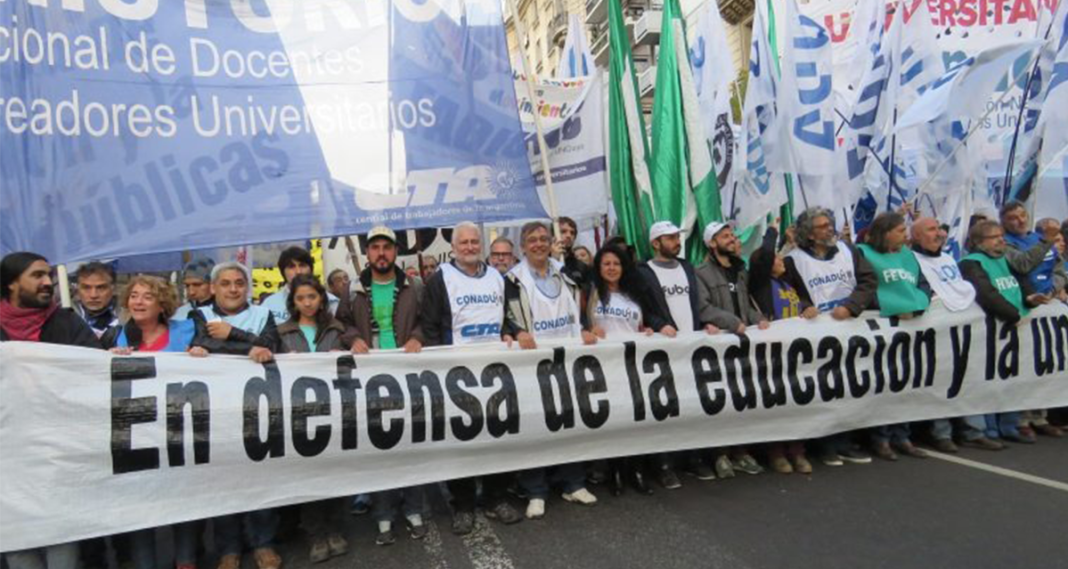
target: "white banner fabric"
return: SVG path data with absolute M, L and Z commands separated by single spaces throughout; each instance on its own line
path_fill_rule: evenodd
M 923 318 L 902 322 L 865 316 L 850 322 L 787 320 L 747 336 L 686 334 L 675 339 L 638 337 L 586 346 L 574 344 L 523 351 L 502 346 L 428 350 L 416 356 L 398 353 L 285 355 L 264 366 L 239 357 L 161 354 L 121 357 L 102 351 L 13 342 L 0 344 L 0 446 L 0 542 L 4 552 L 245 511 L 483 474 L 616 456 L 814 437 L 878 425 L 990 412 L 1068 406 L 1068 305 L 1058 304 L 1037 309 L 1017 327 L 992 323 L 976 308 L 953 314 L 936 306 Z

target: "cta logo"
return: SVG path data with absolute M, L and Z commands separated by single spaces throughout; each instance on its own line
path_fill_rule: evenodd
M 471 324 L 461 327 L 460 332 L 462 337 L 467 338 L 478 338 L 490 336 L 500 336 L 501 326 L 499 323 L 483 323 L 481 324 Z

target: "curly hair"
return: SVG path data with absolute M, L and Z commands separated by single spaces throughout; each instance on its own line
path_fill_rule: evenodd
M 132 277 L 122 290 L 119 296 L 119 304 L 128 320 L 129 314 L 129 299 L 134 287 L 139 285 L 145 287 L 155 298 L 161 309 L 159 319 L 165 324 L 175 313 L 179 306 L 178 292 L 173 284 L 159 277 L 139 274 Z
M 630 254 L 619 246 L 607 244 L 597 252 L 593 262 L 592 280 L 602 304 L 607 304 L 609 297 L 608 285 L 601 275 L 600 266 L 606 254 L 614 255 L 620 262 L 622 271 L 619 286 L 619 291 L 636 302 L 639 298 L 639 278 L 635 264 Z
M 796 231 L 795 240 L 798 245 L 804 247 L 810 247 L 812 244 L 812 231 L 815 220 L 820 217 L 827 217 L 834 225 L 834 213 L 829 209 L 818 207 L 812 207 L 802 212 L 796 219 Z

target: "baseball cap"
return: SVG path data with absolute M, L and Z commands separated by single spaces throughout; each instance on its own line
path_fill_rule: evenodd
M 183 278 L 193 278 L 208 282 L 210 282 L 212 273 L 215 263 L 211 258 L 200 258 L 190 262 L 184 266 Z
M 396 235 L 392 230 L 384 226 L 378 226 L 371 229 L 367 236 L 367 241 L 368 243 L 377 238 L 385 238 L 394 243 L 396 243 Z
M 651 242 L 663 236 L 679 234 L 681 231 L 676 225 L 669 221 L 661 221 L 653 224 L 650 229 L 649 234 L 649 241 Z
M 721 231 L 730 226 L 726 223 L 718 221 L 713 221 L 707 225 L 703 233 L 703 239 L 705 243 L 709 242 Z

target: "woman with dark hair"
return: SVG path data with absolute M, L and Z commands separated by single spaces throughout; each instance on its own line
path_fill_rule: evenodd
M 888 212 L 876 217 L 869 227 L 865 243 L 858 246 L 860 252 L 874 268 L 878 281 L 875 304 L 882 317 L 895 317 L 909 319 L 922 314 L 930 305 L 930 290 L 912 250 L 906 246 L 908 241 L 905 219 L 900 213 Z M 877 427 L 872 432 L 873 449 L 876 455 L 885 460 L 895 461 L 898 457 L 894 449 L 916 458 L 926 458 L 927 454 L 913 445 L 910 440 L 910 430 L 908 422 Z
M 290 318 L 278 328 L 281 346 L 280 353 L 306 353 L 340 351 L 346 350 L 340 338 L 346 329 L 330 312 L 327 293 L 324 286 L 312 275 L 302 274 L 294 277 L 288 285 L 289 291 L 286 303 Z M 338 530 L 342 523 L 343 497 L 306 503 L 301 506 L 301 521 L 309 537 L 310 547 L 309 557 L 311 562 L 318 563 L 348 552 L 348 543 Z
M 640 333 L 651 335 L 655 331 L 646 323 L 645 315 L 650 313 L 643 307 L 638 290 L 636 268 L 629 254 L 621 248 L 607 245 L 598 252 L 593 261 L 592 284 L 586 303 L 586 314 L 593 334 L 601 338 Z M 615 458 L 608 461 L 610 491 L 617 496 L 622 493 L 627 482 L 641 494 L 652 494 L 652 490 L 645 478 L 644 471 L 645 457 L 633 457 Z

